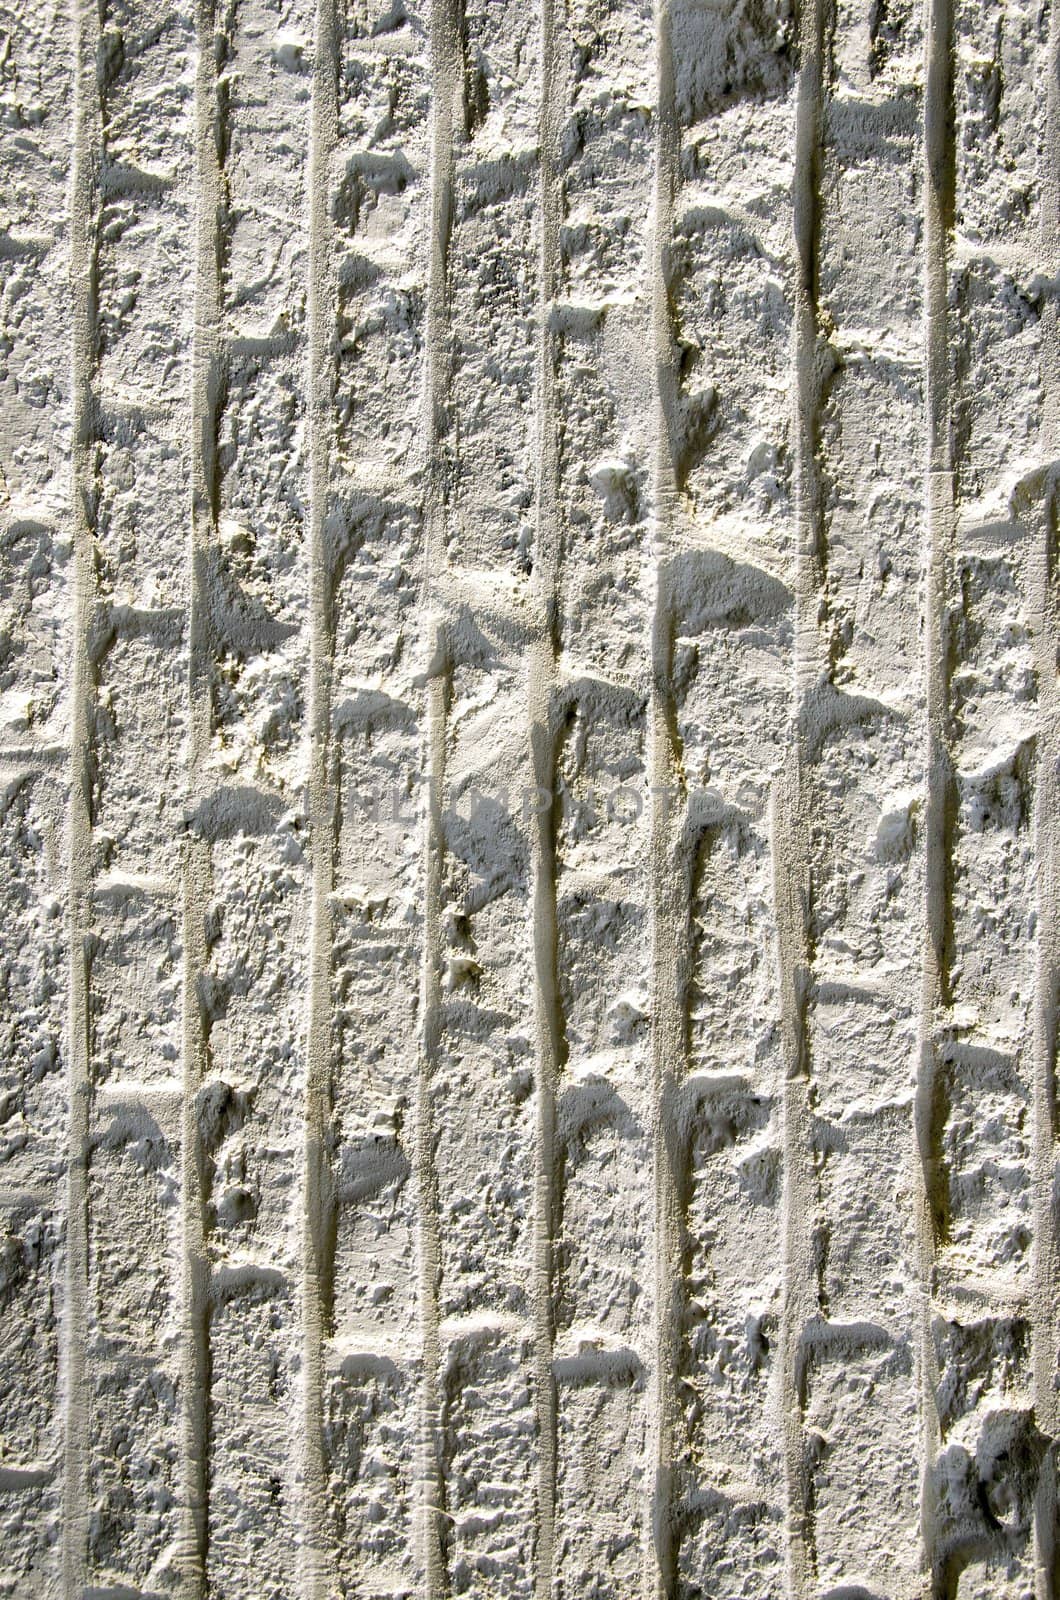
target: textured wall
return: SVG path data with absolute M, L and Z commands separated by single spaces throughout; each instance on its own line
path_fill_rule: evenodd
M 1036 0 L 805 0 L 363 0 L 0 0 L 0 916 L 0 1328 L 0 1594 L 24 1600 L 382 1600 L 386 1598 L 1055 1600 L 1058 1283 L 1054 1187 L 1058 801 L 1055 538 L 1060 414 L 1058 24 Z

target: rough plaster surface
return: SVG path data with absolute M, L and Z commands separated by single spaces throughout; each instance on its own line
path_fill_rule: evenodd
M 0 1051 L 0 1593 L 24 1600 L 379 1600 L 401 1596 L 557 1600 L 1055 1600 L 1057 802 L 1060 749 L 1054 546 L 1060 413 L 1057 24 L 1039 0 L 805 0 L 372 0 L 0 0 Z

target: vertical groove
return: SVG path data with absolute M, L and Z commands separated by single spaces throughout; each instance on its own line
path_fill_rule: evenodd
M 332 1094 L 330 1012 L 332 927 L 330 909 L 333 880 L 335 803 L 330 778 L 330 713 L 332 690 L 330 559 L 327 535 L 330 425 L 334 383 L 334 295 L 328 222 L 332 156 L 338 141 L 339 39 L 335 0 L 317 0 L 309 156 L 308 352 L 309 560 L 309 746 L 308 798 L 312 871 L 304 1143 L 305 1176 L 304 1256 L 302 1292 L 304 1387 L 303 1591 L 306 1600 L 321 1600 L 328 1591 L 328 1541 L 326 1528 L 325 1391 L 325 1347 L 333 1290 L 333 1190 L 329 1151 L 329 1125 Z
M 784 1069 L 782 1097 L 783 1139 L 781 1366 L 781 1426 L 786 1504 L 786 1564 L 788 1594 L 795 1600 L 814 1592 L 814 1568 L 803 1420 L 805 1388 L 802 1333 L 817 1308 L 813 1289 L 810 1220 L 812 1213 L 810 1075 L 806 1009 L 810 977 L 807 944 L 810 889 L 799 753 L 790 752 L 774 786 L 771 821 L 774 891 Z
M 679 1286 L 682 1280 L 681 1233 L 678 1199 L 675 1102 L 685 1037 L 677 899 L 681 879 L 677 857 L 681 764 L 672 724 L 671 684 L 672 618 L 665 563 L 676 491 L 672 449 L 676 401 L 669 285 L 669 255 L 679 163 L 679 140 L 673 66 L 669 0 L 657 0 L 655 11 L 657 103 L 651 262 L 651 311 L 655 386 L 652 569 L 654 596 L 651 624 L 650 772 L 652 789 L 649 858 L 651 909 L 651 960 L 652 1146 L 654 1202 L 654 1348 L 651 1432 L 652 1541 L 646 1576 L 648 1596 L 671 1596 L 676 1588 L 678 1492 L 675 1477 L 679 1412 L 676 1393 L 679 1337 Z
M 1040 445 L 1046 468 L 1037 546 L 1033 553 L 1030 575 L 1030 604 L 1038 693 L 1038 744 L 1034 827 L 1038 877 L 1036 979 L 1033 1051 L 1033 1137 L 1034 1231 L 1032 1326 L 1035 1419 L 1049 1443 L 1035 1509 L 1036 1600 L 1055 1600 L 1060 1582 L 1058 1569 L 1056 1479 L 1060 1409 L 1056 1388 L 1057 1342 L 1056 1288 L 1060 1274 L 1054 1183 L 1056 1131 L 1056 1051 L 1060 949 L 1057 897 L 1060 888 L 1058 818 L 1060 811 L 1060 702 L 1057 691 L 1056 498 L 1056 454 L 1060 439 L 1060 330 L 1055 299 L 1050 297 L 1043 308 L 1041 326 L 1043 415 Z M 1052 3 L 1047 46 L 1046 121 L 1041 187 L 1041 256 L 1044 269 L 1056 262 L 1060 225 L 1060 7 Z
M 935 1538 L 933 1465 L 941 1437 L 936 1400 L 937 1375 L 932 1332 L 932 1300 L 937 1234 L 935 1215 L 936 1167 L 936 1029 L 946 997 L 949 855 L 953 776 L 947 731 L 949 631 L 948 594 L 955 539 L 955 510 L 950 412 L 947 299 L 947 240 L 953 205 L 952 32 L 951 0 L 926 0 L 925 37 L 924 171 L 926 510 L 924 569 L 925 710 L 926 720 L 924 827 L 925 923 L 915 1106 L 917 1244 L 919 1259 L 918 1359 L 920 1378 L 921 1520 L 922 1564 L 929 1593 L 936 1593 L 940 1579 Z
M 221 213 L 223 200 L 217 76 L 218 46 L 214 0 L 199 0 L 196 16 L 198 50 L 195 91 L 195 136 L 198 195 L 191 392 L 188 648 L 189 753 L 187 779 L 189 811 L 201 797 L 210 740 L 209 652 L 205 589 L 216 516 L 216 440 L 221 362 Z M 184 1594 L 191 1600 L 205 1594 L 208 1535 L 209 1363 L 209 1265 L 206 1253 L 204 1171 L 197 1103 L 206 1064 L 207 1040 L 200 986 L 206 963 L 206 915 L 210 884 L 210 853 L 206 841 L 190 833 L 185 843 L 182 877 L 183 913 L 183 1069 L 182 1176 L 183 1292 L 181 1365 L 184 1521 L 181 1535 Z
M 529 695 L 532 773 L 536 796 L 532 850 L 537 1067 L 537 1159 L 535 1214 L 535 1309 L 537 1409 L 539 1445 L 538 1530 L 535 1583 L 538 1600 L 549 1600 L 554 1578 L 557 1450 L 557 1400 L 553 1368 L 553 1246 L 558 1200 L 555 1190 L 555 1115 L 558 1071 L 562 1061 L 562 1033 L 557 990 L 556 868 L 553 805 L 544 801 L 555 788 L 555 737 L 550 704 L 558 673 L 558 596 L 560 553 L 557 444 L 554 383 L 555 353 L 550 314 L 560 289 L 561 184 L 555 179 L 559 167 L 565 80 L 555 0 L 541 0 L 541 127 L 540 152 L 541 256 L 540 260 L 538 391 L 539 461 L 534 574 L 539 602 L 538 637 L 531 653 Z
M 68 1028 L 68 1137 L 65 1296 L 63 1342 L 64 1463 L 62 1550 L 62 1590 L 68 1600 L 79 1600 L 87 1578 L 90 1420 L 86 1394 L 86 1360 L 88 1301 L 88 1149 L 91 1079 L 88 1003 L 88 916 L 91 888 L 92 678 L 88 639 L 95 603 L 94 529 L 96 494 L 95 432 L 96 420 L 92 383 L 96 346 L 97 209 L 95 203 L 100 156 L 101 114 L 97 75 L 99 19 L 95 0 L 74 0 L 74 132 L 70 203 L 70 286 L 73 341 L 71 355 L 72 435 L 71 488 L 74 568 L 70 740 L 70 809 L 68 823 L 69 963 Z
M 558 596 L 560 553 L 557 443 L 554 388 L 555 352 L 550 313 L 561 287 L 559 229 L 562 218 L 562 184 L 558 178 L 564 101 L 563 45 L 557 34 L 557 0 L 541 0 L 540 208 L 541 212 L 537 400 L 539 449 L 533 577 L 538 601 L 537 634 L 530 649 L 528 693 L 531 773 L 534 795 L 531 855 L 535 994 L 536 1098 L 534 1233 L 534 1286 L 535 1396 L 539 1450 L 534 1583 L 538 1600 L 550 1600 L 554 1578 L 556 1526 L 557 1399 L 553 1362 L 554 1339 L 553 1252 L 558 1213 L 555 1137 L 557 1081 L 562 1058 L 562 1030 L 557 989 L 557 907 L 553 793 L 555 785 L 555 739 L 551 708 L 558 670 Z
M 783 1170 L 782 1429 L 787 1526 L 786 1559 L 788 1593 L 798 1600 L 816 1587 L 814 1545 L 803 1417 L 806 1398 L 804 1330 L 818 1309 L 812 1235 L 814 1194 L 810 1099 L 811 1067 L 807 1017 L 812 962 L 810 844 L 807 784 L 810 742 L 814 740 L 817 693 L 828 675 L 823 497 L 817 448 L 824 352 L 820 336 L 817 296 L 820 161 L 824 89 L 824 0 L 805 0 L 798 13 L 799 66 L 796 91 L 792 212 L 795 265 L 792 350 L 795 538 L 793 720 L 790 743 L 774 794 L 771 829 L 780 981 L 780 1005 L 784 1051 L 783 1116 Z
M 416 1170 L 418 1187 L 422 1365 L 421 1394 L 421 1465 L 423 1504 L 423 1560 L 426 1600 L 433 1600 L 444 1592 L 444 1487 L 440 1451 L 440 1361 L 439 1289 L 441 1254 L 430 1081 L 441 1038 L 440 921 L 443 853 L 442 804 L 450 668 L 446 630 L 437 608 L 436 586 L 446 564 L 446 477 L 442 452 L 448 384 L 448 251 L 452 217 L 456 130 L 463 123 L 462 0 L 432 0 L 430 15 L 431 72 L 430 229 L 425 344 L 425 476 L 423 604 L 427 684 L 426 737 L 427 800 L 424 819 L 424 922 L 421 982 L 421 1046 L 417 1090 Z
M 796 560 L 795 565 L 795 676 L 796 746 L 800 775 L 804 767 L 808 720 L 813 712 L 811 696 L 827 674 L 828 654 L 823 626 L 826 602 L 823 495 L 817 449 L 824 353 L 819 335 L 817 280 L 817 239 L 819 220 L 819 175 L 823 109 L 824 0 L 804 0 L 799 13 L 799 68 L 796 93 L 794 167 L 792 204 L 795 265 L 793 319 L 794 455 Z

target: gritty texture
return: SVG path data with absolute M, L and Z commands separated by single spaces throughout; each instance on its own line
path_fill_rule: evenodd
M 1057 1600 L 1058 1268 L 1055 1069 L 1060 942 L 1057 507 L 1060 490 L 1060 18 L 1034 0 L 0 0 L 0 1596 L 49 1600 Z

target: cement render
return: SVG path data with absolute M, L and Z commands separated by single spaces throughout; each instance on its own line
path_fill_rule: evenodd
M 1038 0 L 804 0 L 198 0 L 0 0 L 0 1594 L 23 1600 L 663 1600 L 1056 1600 L 1058 1388 L 1056 1062 L 1058 971 L 1057 485 L 1060 478 L 1060 20 Z

